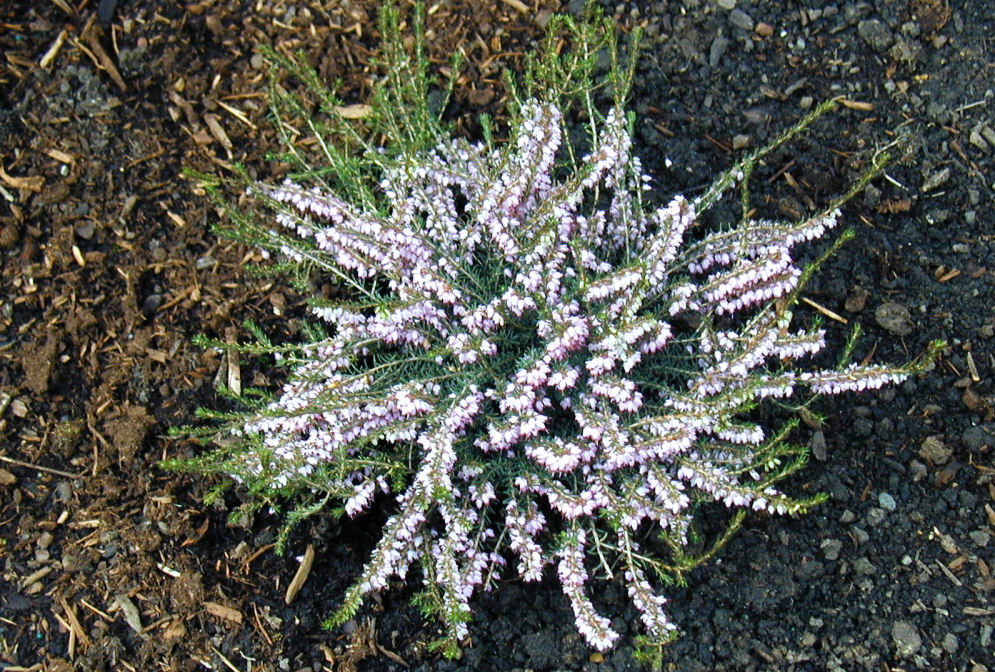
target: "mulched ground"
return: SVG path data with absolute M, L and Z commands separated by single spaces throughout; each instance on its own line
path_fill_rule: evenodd
M 94 3 L 12 1 L 0 5 L 0 254 L 4 288 L 0 306 L 0 660 L 7 670 L 619 670 L 636 669 L 629 642 L 604 656 L 592 655 L 573 632 L 568 607 L 551 582 L 536 591 L 513 581 L 478 601 L 472 644 L 461 661 L 439 661 L 424 647 L 436 634 L 395 590 L 339 632 L 318 627 L 376 541 L 377 516 L 343 524 L 320 517 L 299 532 L 287 558 L 270 551 L 278 521 L 264 516 L 239 528 L 199 502 L 211 483 L 158 470 L 159 460 L 192 450 L 164 434 L 215 401 L 214 380 L 232 367 L 190 344 L 195 334 L 244 339 L 239 324 L 249 317 L 279 337 L 293 338 L 303 314 L 301 298 L 277 281 L 244 273 L 256 253 L 209 232 L 218 215 L 181 171 L 185 167 L 217 173 L 238 160 L 260 174 L 272 174 L 264 154 L 279 148 L 266 118 L 261 44 L 304 50 L 325 78 L 341 80 L 344 99 L 361 104 L 375 79 L 376 1 L 121 2 L 110 26 L 99 24 Z M 811 2 L 800 9 L 769 0 L 608 3 L 623 32 L 640 24 L 648 34 L 632 102 L 639 116 L 636 144 L 661 193 L 694 193 L 739 153 L 774 136 L 821 99 L 842 96 L 849 105 L 818 123 L 810 135 L 775 154 L 754 180 L 759 209 L 786 218 L 825 204 L 886 148 L 896 157 L 884 177 L 852 201 L 845 214 L 858 235 L 810 285 L 804 319 L 821 310 L 868 328 L 857 355 L 878 362 L 902 362 L 939 337 L 952 346 L 933 372 L 893 390 L 821 404 L 828 422 L 799 432 L 817 458 L 787 489 L 832 496 L 815 514 L 795 520 L 755 518 L 715 563 L 692 574 L 689 587 L 670 592 L 672 612 L 685 635 L 666 651 L 665 666 L 677 670 L 994 670 L 995 430 L 991 381 L 995 370 L 995 229 L 992 225 L 995 133 L 990 1 Z M 450 114 L 468 129 L 480 111 L 502 114 L 504 68 L 518 69 L 552 11 L 576 10 L 582 2 L 431 2 L 428 16 L 430 58 L 442 68 L 459 47 L 469 56 Z M 619 590 L 608 588 L 602 602 L 622 632 L 637 633 L 636 619 Z M 316 551 L 310 578 L 289 606 L 284 595 L 309 545 Z M 829 316 L 830 335 L 839 343 L 850 327 Z M 244 366 L 243 377 L 264 384 L 266 373 Z

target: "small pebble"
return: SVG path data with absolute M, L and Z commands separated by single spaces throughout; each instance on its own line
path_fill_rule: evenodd
M 737 28 L 746 31 L 751 31 L 754 29 L 755 23 L 751 17 L 745 12 L 740 9 L 733 9 L 729 15 L 729 20 L 732 25 Z
M 982 530 L 977 530 L 969 533 L 968 536 L 975 545 L 982 548 L 987 547 L 991 539 L 991 535 L 987 532 Z
M 826 560 L 831 561 L 837 560 L 842 549 L 842 542 L 836 539 L 826 539 L 821 542 L 820 547 Z
M 876 527 L 883 522 L 887 516 L 887 512 L 883 508 L 877 507 L 873 507 L 868 510 L 865 519 L 869 527 Z
M 859 36 L 873 49 L 879 53 L 883 53 L 894 43 L 894 38 L 890 30 L 886 24 L 880 20 L 876 19 L 868 19 L 859 22 L 857 30 Z
M 912 333 L 914 329 L 914 324 L 911 319 L 910 311 L 904 306 L 895 302 L 887 302 L 882 304 L 875 309 L 875 319 L 878 325 L 894 335 L 901 336 L 906 336 Z
M 760 37 L 767 38 L 771 37 L 773 35 L 774 31 L 773 27 L 769 24 L 762 22 L 758 22 L 755 27 L 755 31 Z
M 865 576 L 874 576 L 877 572 L 877 568 L 871 563 L 867 557 L 862 557 L 853 562 L 854 571 L 858 574 Z
M 919 652 L 922 644 L 922 640 L 914 624 L 907 621 L 897 621 L 892 624 L 891 632 L 892 638 L 896 646 L 896 652 L 898 656 L 903 658 L 910 657 Z
M 88 241 L 92 239 L 96 230 L 95 222 L 89 221 L 75 228 L 75 234 L 83 240 Z
M 952 633 L 947 633 L 943 638 L 941 645 L 944 651 L 950 654 L 956 653 L 959 649 L 960 643 L 957 637 Z
M 887 511 L 892 512 L 896 510 L 896 503 L 894 498 L 890 494 L 882 492 L 878 497 L 879 504 L 881 508 Z
M 821 429 L 814 432 L 810 441 L 810 449 L 814 458 L 821 462 L 825 462 L 827 458 L 827 445 L 824 433 Z
M 953 454 L 953 449 L 946 445 L 941 439 L 941 435 L 933 435 L 925 438 L 921 444 L 918 453 L 922 458 L 934 465 L 944 465 L 949 461 Z
M 713 41 L 710 47 L 708 60 L 710 66 L 714 68 L 720 63 L 728 48 L 730 43 L 730 40 L 718 34 Z

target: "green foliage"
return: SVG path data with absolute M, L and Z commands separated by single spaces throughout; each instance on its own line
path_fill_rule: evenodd
M 227 479 L 209 493 L 213 502 L 235 481 L 250 497 L 232 516 L 248 518 L 266 506 L 285 514 L 277 545 L 281 553 L 294 526 L 321 511 L 352 515 L 364 510 L 377 492 L 397 501 L 370 561 L 325 626 L 337 627 L 355 616 L 367 595 L 417 563 L 424 579 L 414 604 L 446 625 L 445 636 L 433 645 L 447 657 L 457 656 L 470 616 L 468 598 L 476 586 L 489 584 L 503 553 L 517 553 L 525 580 L 539 580 L 544 565 L 555 564 L 582 631 L 592 645 L 606 649 L 617 637 L 583 592 L 590 560 L 600 581 L 622 574 L 651 636 L 639 640 L 641 657 L 659 666 L 661 647 L 675 634 L 652 587 L 683 582 L 689 570 L 714 557 L 746 520 L 748 509 L 795 514 L 809 510 L 825 498 L 792 499 L 771 487 L 806 464 L 807 448 L 791 443 L 795 420 L 770 433 L 754 423 L 759 405 L 771 398 L 790 412 L 808 413 L 807 406 L 783 401 L 804 379 L 834 393 L 897 380 L 928 364 L 933 352 L 909 366 L 847 368 L 857 333 L 847 343 L 839 369 L 795 379 L 793 360 L 821 349 L 818 321 L 792 334 L 792 309 L 806 278 L 853 233 L 847 232 L 806 268 L 764 266 L 773 226 L 795 241 L 813 239 L 835 224 L 835 209 L 882 169 L 877 161 L 854 187 L 821 213 L 796 224 L 751 221 L 749 179 L 760 160 L 834 107 L 831 101 L 721 175 L 693 203 L 680 196 L 650 214 L 643 204 L 640 164 L 628 154 L 633 117 L 622 112 L 632 83 L 638 34 L 622 60 L 611 23 L 592 9 L 583 20 L 554 16 L 542 49 L 529 57 L 521 83 L 509 78 L 512 143 L 498 142 L 490 118 L 481 119 L 482 147 L 451 138 L 441 115 L 455 80 L 458 55 L 446 86 L 433 82 L 425 52 L 422 8 L 413 16 L 413 48 L 405 49 L 397 11 L 389 6 L 380 13 L 382 79 L 366 115 L 344 114 L 345 104 L 302 58 L 267 49 L 271 119 L 282 141 L 292 183 L 283 187 L 255 183 L 240 165 L 227 179 L 193 174 L 226 217 L 220 229 L 226 236 L 288 259 L 276 267 L 305 291 L 317 274 L 337 282 L 335 300 L 311 300 L 315 313 L 331 326 L 305 325 L 301 344 L 274 344 L 262 327 L 248 322 L 249 344 L 199 337 L 198 345 L 265 360 L 288 373 L 282 392 L 218 390 L 238 412 L 201 411 L 205 425 L 179 432 L 211 446 L 209 452 L 163 466 Z M 737 188 L 743 212 L 740 221 L 683 238 L 700 214 Z M 544 304 L 515 310 L 533 269 L 566 289 Z M 715 501 L 734 509 L 723 530 L 705 533 L 696 514 Z M 569 444 L 601 456 L 562 468 L 554 451 Z M 709 291 L 738 282 L 742 270 L 773 275 L 713 299 Z M 586 333 L 580 346 L 557 346 L 577 313 Z M 587 138 L 560 137 L 562 113 L 584 124 Z M 748 359 L 761 352 L 735 381 L 728 363 Z M 508 218 L 535 207 L 505 232 L 495 202 Z M 259 211 L 235 204 L 232 192 L 252 195 Z M 464 238 L 484 230 L 492 244 L 470 247 Z M 479 310 L 495 327 L 465 326 Z M 531 434 L 522 427 L 542 410 L 541 430 Z M 549 381 L 576 368 L 574 382 L 560 386 Z M 527 206 L 523 194 L 530 190 L 547 200 Z M 507 447 L 498 445 L 510 426 L 518 432 Z M 641 546 L 653 534 L 666 552 Z M 609 116 L 597 109 L 604 98 L 615 101 Z M 542 563 L 536 572 L 527 568 L 533 549 Z M 752 290 L 767 290 L 766 301 L 748 298 Z M 402 268 L 401 257 L 430 260 Z M 428 193 L 421 210 L 404 207 Z M 483 557 L 487 575 L 473 575 Z M 725 298 L 744 302 L 726 311 Z M 716 263 L 715 250 L 731 259 Z

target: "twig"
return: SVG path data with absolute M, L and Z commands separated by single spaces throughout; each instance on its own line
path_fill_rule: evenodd
M 123 93 L 127 91 L 127 87 L 121 75 L 114 62 L 103 48 L 94 32 L 93 26 L 96 14 L 88 21 L 81 34 L 81 39 L 84 40 L 101 68 L 105 70 L 121 91 Z M 75 40 L 78 47 L 79 45 L 79 40 Z
M 0 460 L 18 466 L 28 468 L 43 472 L 74 479 L 81 478 L 85 475 L 85 471 L 78 474 L 68 472 L 53 468 L 41 466 L 4 456 L 0 456 Z

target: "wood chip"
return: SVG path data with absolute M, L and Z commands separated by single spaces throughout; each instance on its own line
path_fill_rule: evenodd
M 313 563 L 315 555 L 315 551 L 313 545 L 309 544 L 302 559 L 299 567 L 291 582 L 288 586 L 285 597 L 285 603 L 290 605 L 294 600 L 306 581 L 310 573 Z
M 215 100 L 216 103 L 254 131 L 258 129 L 256 125 L 252 123 L 242 111 L 220 100 Z
M 40 67 L 43 69 L 47 69 L 55 59 L 65 42 L 68 34 L 64 28 L 59 34 L 54 42 L 49 49 L 43 56 L 39 62 Z
M 944 564 L 937 559 L 935 562 L 936 564 L 942 572 L 955 586 L 960 587 L 964 584 L 955 576 L 951 570 L 947 568 Z
M 370 105 L 362 104 L 351 104 L 353 105 L 340 106 L 336 107 L 335 112 L 342 117 L 346 119 L 360 119 L 366 117 L 372 112 L 372 108 Z
M 845 107 L 849 109 L 864 111 L 874 111 L 874 106 L 872 103 L 859 101 L 855 101 L 844 98 L 838 98 L 835 100 Z
M 981 381 L 980 375 L 979 374 L 971 352 L 966 353 L 966 359 L 968 370 L 970 377 L 973 382 L 977 383 Z
M 40 176 L 20 177 L 10 176 L 5 170 L 2 164 L 0 164 L 0 178 L 9 186 L 16 189 L 22 189 L 32 192 L 40 192 L 44 185 L 44 178 Z
M 21 583 L 23 588 L 29 586 L 45 577 L 53 571 L 52 565 L 45 565 L 23 579 Z
M 529 14 L 531 11 L 529 7 L 519 0 L 502 0 L 503 3 L 514 9 L 520 13 L 524 15 Z
M 228 154 L 228 158 L 232 158 L 232 152 L 233 146 L 231 141 L 221 124 L 217 116 L 213 114 L 208 113 L 203 115 L 204 120 L 211 134 L 224 148 Z
M 943 274 L 938 278 L 938 282 L 942 283 L 947 282 L 961 275 L 961 271 L 957 269 L 951 269 Z
M 205 601 L 204 606 L 205 610 L 211 615 L 240 624 L 243 622 L 243 616 L 241 612 L 230 607 L 213 602 Z
M 65 164 L 72 164 L 76 161 L 74 156 L 57 149 L 52 148 L 44 151 L 44 154 L 55 160 Z
M 965 615 L 972 616 L 989 616 L 995 614 L 995 609 L 989 608 L 968 607 L 964 607 L 963 612 Z

